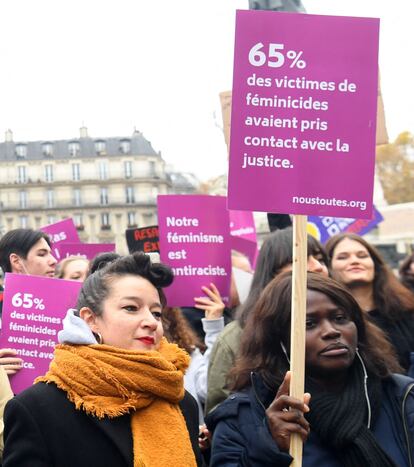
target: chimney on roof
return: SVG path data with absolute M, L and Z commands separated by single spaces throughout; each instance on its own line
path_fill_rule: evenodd
M 5 132 L 5 142 L 13 142 L 13 132 L 9 129 L 8 128 Z
M 83 125 L 80 129 L 80 138 L 87 138 L 88 136 L 88 132 L 87 127 Z

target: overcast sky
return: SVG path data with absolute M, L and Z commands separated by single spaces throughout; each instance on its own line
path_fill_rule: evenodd
M 15 141 L 66 139 L 78 137 L 81 124 L 87 125 L 91 137 L 128 136 L 136 127 L 176 170 L 194 172 L 202 181 L 226 172 L 226 148 L 223 136 L 219 92 L 231 89 L 233 56 L 235 9 L 248 9 L 248 0 L 211 0 L 202 2 L 195 0 L 104 0 L 98 1 L 72 0 L 1 0 L 0 5 L 2 24 L 0 30 L 0 141 L 5 140 L 1 133 L 9 128 L 13 131 Z M 412 26 L 414 9 L 412 1 L 368 0 L 308 0 L 303 2 L 309 13 L 381 17 L 380 64 L 388 130 L 392 139 L 403 130 L 414 131 L 413 54 Z

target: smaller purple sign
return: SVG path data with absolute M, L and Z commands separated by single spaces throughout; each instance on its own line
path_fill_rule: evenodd
M 231 265 L 229 219 L 225 197 L 200 195 L 158 195 L 158 213 L 161 261 L 169 265 L 173 270 L 175 276 L 173 284 L 165 290 L 169 306 L 194 306 L 194 298 L 202 295 L 202 286 L 208 286 L 212 281 L 218 289 L 224 302 L 228 302 L 231 272 Z
M 61 260 L 69 256 L 80 256 L 85 258 L 91 260 L 96 256 L 101 253 L 110 252 L 115 252 L 115 244 L 111 243 L 104 244 L 98 243 L 62 243 L 59 245 L 59 249 L 61 256 Z
M 230 226 L 230 235 L 240 237 L 253 242 L 257 242 L 256 230 L 253 212 L 249 211 L 241 211 L 229 210 Z
M 342 218 L 328 217 L 308 216 L 308 232 L 323 243 L 324 243 L 333 235 L 343 232 L 351 232 L 359 235 L 363 235 L 367 233 L 377 226 L 383 219 L 383 217 L 379 211 L 374 206 L 373 213 L 374 215 L 372 219 L 362 219 Z
M 48 234 L 50 238 L 52 245 L 52 249 L 54 256 L 59 260 L 64 258 L 61 256 L 60 247 L 61 242 L 80 243 L 78 232 L 72 218 L 68 218 L 46 226 L 41 227 L 40 230 Z
M 236 250 L 246 255 L 248 258 L 252 267 L 254 267 L 257 254 L 257 241 L 256 230 L 253 213 L 249 211 L 241 211 L 229 210 L 230 226 L 230 235 L 231 233 L 230 241 L 232 250 Z
M 15 349 L 19 357 L 23 359 L 23 368 L 10 378 L 13 393 L 17 394 L 33 384 L 34 378 L 45 374 L 53 357 L 54 348 L 57 343 L 58 332 L 62 329 L 62 322 L 68 309 L 75 307 L 81 286 L 81 282 L 34 276 L 6 273 L 6 281 L 7 285 L 4 295 L 2 322 L 2 330 L 0 338 L 0 348 L 10 348 Z

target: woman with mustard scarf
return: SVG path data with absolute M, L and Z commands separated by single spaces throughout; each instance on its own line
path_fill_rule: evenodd
M 11 400 L 5 409 L 5 445 L 3 467 L 193 467 L 202 465 L 198 447 L 198 414 L 196 401 L 184 390 L 183 377 L 189 362 L 189 355 L 176 345 L 168 343 L 163 336 L 161 317 L 166 302 L 162 288 L 171 284 L 173 277 L 170 268 L 160 264 L 151 264 L 149 257 L 141 253 L 136 253 L 110 263 L 87 278 L 80 293 L 76 310 L 69 310 L 48 373 L 36 380 L 34 385 Z

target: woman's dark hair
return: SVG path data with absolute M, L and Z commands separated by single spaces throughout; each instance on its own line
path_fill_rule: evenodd
M 91 260 L 90 264 L 89 275 L 94 273 L 95 271 L 104 267 L 108 264 L 121 257 L 122 256 L 118 254 L 113 252 L 105 252 L 97 255 Z
M 330 238 L 325 245 L 331 266 L 334 253 L 336 248 L 343 240 L 348 239 L 359 243 L 366 248 L 374 263 L 375 270 L 373 286 L 373 293 L 374 303 L 376 307 L 383 316 L 394 319 L 400 317 L 403 312 L 414 312 L 414 294 L 400 283 L 384 260 L 378 250 L 359 235 L 352 233 L 341 233 Z
M 291 298 L 292 290 L 292 277 L 290 271 L 281 274 L 271 281 L 263 291 L 245 326 L 240 346 L 240 351 L 231 375 L 233 382 L 231 389 L 239 390 L 250 385 L 250 375 L 252 371 L 258 372 L 262 377 L 269 388 L 275 389 L 280 385 L 289 366 L 287 357 L 282 348 L 281 342 L 288 350 L 290 343 Z M 307 289 L 319 292 L 327 296 L 340 308 L 347 311 L 351 319 L 357 327 L 359 351 L 369 371 L 382 378 L 386 377 L 392 372 L 401 371 L 392 348 L 382 331 L 374 325 L 367 321 L 357 302 L 346 288 L 332 279 L 316 273 L 309 272 L 307 278 Z
M 248 315 L 254 307 L 262 291 L 271 280 L 287 265 L 292 263 L 293 259 L 293 229 L 289 227 L 285 229 L 272 232 L 266 238 L 260 250 L 255 269 L 249 294 L 246 300 L 240 308 L 238 314 L 241 327 L 245 326 Z M 328 265 L 328 259 L 323 247 L 320 242 L 310 235 L 308 235 L 308 256 L 311 255 L 321 258 L 321 262 Z
M 401 264 L 399 268 L 399 275 L 400 279 L 404 286 L 405 286 L 411 290 L 414 290 L 414 274 L 408 272 L 412 263 L 414 263 L 414 253 L 405 258 Z
M 19 228 L 7 232 L 0 240 L 0 266 L 4 272 L 11 272 L 10 255 L 14 253 L 25 259 L 26 259 L 30 250 L 39 240 L 44 239 L 50 247 L 51 243 L 49 236 L 43 231 L 26 228 Z
M 133 275 L 142 277 L 148 280 L 157 290 L 159 294 L 162 307 L 166 306 L 166 299 L 164 294 L 162 288 L 170 285 L 173 280 L 173 275 L 172 271 L 168 266 L 158 263 L 151 263 L 150 257 L 142 252 L 137 252 L 133 254 L 118 258 L 97 270 L 92 274 L 87 277 L 80 291 L 76 308 L 78 313 L 81 308 L 86 307 L 90 308 L 96 315 L 102 315 L 102 304 L 109 294 L 111 288 L 111 284 L 114 279 L 129 275 Z
M 171 342 L 176 344 L 185 350 L 190 354 L 194 351 L 196 347 L 203 351 L 207 350 L 205 344 L 201 341 L 184 316 L 180 308 L 173 308 L 168 306 L 163 309 L 162 316 L 162 320 L 165 337 Z

